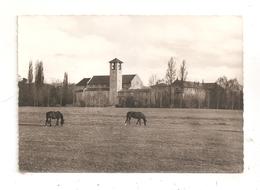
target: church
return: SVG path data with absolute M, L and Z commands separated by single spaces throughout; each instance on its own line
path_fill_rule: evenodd
M 144 87 L 142 82 L 140 78 L 137 74 L 132 74 L 122 75 L 123 62 L 117 58 L 112 59 L 114 60 L 109 61 L 109 65 L 110 75 L 94 76 L 91 78 L 83 78 L 80 82 L 76 84 L 74 95 L 74 105 L 81 106 L 95 106 L 99 107 L 108 106 L 114 106 L 118 105 L 118 92 L 124 90 L 137 89 L 141 89 Z
M 122 75 L 123 62 L 117 58 L 115 58 L 108 62 L 110 73 L 110 75 L 94 76 L 90 78 L 83 78 L 80 82 L 76 84 L 73 101 L 74 106 L 91 107 L 103 107 L 107 106 L 126 107 L 147 107 L 194 108 L 215 108 L 213 109 L 225 108 L 226 100 L 225 90 L 216 83 L 203 83 L 188 81 L 183 81 L 176 79 L 173 84 L 169 85 L 162 83 L 158 83 L 155 85 L 149 87 L 145 87 L 139 76 L 135 74 Z M 242 95 L 237 95 L 238 98 L 234 99 L 233 104 L 235 109 L 240 109 L 243 104 Z

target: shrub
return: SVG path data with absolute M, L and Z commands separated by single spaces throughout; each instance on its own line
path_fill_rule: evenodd
M 85 107 L 86 105 L 85 101 L 81 100 L 80 101 L 80 105 L 81 107 Z

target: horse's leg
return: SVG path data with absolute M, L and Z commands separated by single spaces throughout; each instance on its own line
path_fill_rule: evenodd
M 46 126 L 47 126 L 48 121 L 48 117 L 46 117 L 45 127 Z
M 126 117 L 125 123 L 125 127 L 127 125 L 129 118 L 130 117 Z
M 51 127 L 51 117 L 49 122 L 50 124 Z
M 56 126 L 60 125 L 59 124 L 59 118 L 57 118 L 56 122 Z
M 136 123 L 136 126 L 139 122 L 139 118 Z
M 50 125 L 51 120 L 52 119 L 48 118 L 47 125 L 45 126 L 48 126 L 48 123 Z

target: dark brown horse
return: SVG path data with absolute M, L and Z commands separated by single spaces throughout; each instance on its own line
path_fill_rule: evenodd
M 127 113 L 126 118 L 125 125 L 130 124 L 131 117 L 132 118 L 138 119 L 137 120 L 136 126 L 139 122 L 139 125 L 141 125 L 141 118 L 143 121 L 145 126 L 147 121 L 145 115 L 141 112 L 136 112 L 130 111 L 128 112 Z
M 61 127 L 64 123 L 64 121 L 63 114 L 61 112 L 57 111 L 48 111 L 50 112 L 46 112 L 46 119 L 45 126 L 47 126 L 47 124 L 50 124 L 51 127 L 51 119 L 56 119 L 56 126 L 60 125 L 59 124 L 59 118 L 61 121 L 60 120 Z

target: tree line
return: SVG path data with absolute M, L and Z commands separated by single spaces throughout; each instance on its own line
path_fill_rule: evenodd
M 18 82 L 19 92 L 19 98 L 18 100 L 19 106 L 58 106 L 56 105 L 64 106 L 68 104 L 73 104 L 73 90 L 74 84 L 69 84 L 68 79 L 68 74 L 66 71 L 64 74 L 63 82 L 57 81 L 51 83 L 53 84 L 48 84 L 44 82 L 44 69 L 42 61 L 37 60 L 35 64 L 35 69 L 33 73 L 33 65 L 32 61 L 29 62 L 28 75 L 28 79 L 23 79 Z
M 152 86 L 161 83 L 165 83 L 169 85 L 173 84 L 176 78 L 177 75 L 181 81 L 185 81 L 187 78 L 188 73 L 187 69 L 186 62 L 185 60 L 182 60 L 182 62 L 180 66 L 179 72 L 177 74 L 177 67 L 176 69 L 177 64 L 176 59 L 172 57 L 171 57 L 169 61 L 168 61 L 166 73 L 164 78 L 160 78 L 156 75 L 158 74 L 152 74 L 150 77 L 148 82 L 149 86 Z
M 214 82 L 218 85 L 209 93 L 210 97 L 206 100 L 200 90 L 195 90 L 195 93 L 180 93 L 176 95 L 172 88 L 172 84 L 178 79 L 179 82 L 186 82 L 188 74 L 187 64 L 185 60 L 182 60 L 178 71 L 177 68 L 177 63 L 175 58 L 171 57 L 168 62 L 164 78 L 159 78 L 156 74 L 152 74 L 149 80 L 149 86 L 152 87 L 162 83 L 166 86 L 166 90 L 155 90 L 154 94 L 156 102 L 156 106 L 179 107 L 189 107 L 227 109 L 243 109 L 243 86 L 239 84 L 237 78 L 229 79 L 225 76 L 220 77 Z M 19 90 L 19 106 L 65 106 L 69 104 L 73 104 L 74 94 L 73 95 L 74 88 L 74 84 L 69 84 L 68 75 L 67 71 L 64 73 L 64 77 L 62 82 L 58 80 L 48 84 L 44 82 L 44 70 L 42 61 L 36 61 L 34 73 L 33 70 L 33 64 L 30 60 L 28 71 L 28 79 L 24 79 L 18 82 Z M 203 86 L 203 82 L 199 84 Z
M 217 84 L 216 89 L 213 89 L 211 93 L 211 102 L 215 105 L 211 107 L 219 109 L 243 109 L 243 87 L 236 78 L 230 79 L 224 76 L 218 78 L 215 82 Z M 164 78 L 159 78 L 156 74 L 152 74 L 149 79 L 149 86 L 154 86 L 161 83 L 167 84 L 169 88 L 167 97 L 168 96 L 172 97 L 172 93 L 171 86 L 177 78 L 181 82 L 185 82 L 187 78 L 188 72 L 186 61 L 183 59 L 180 65 L 179 70 L 177 70 L 177 63 L 175 58 L 171 57 L 167 65 L 166 73 Z M 186 94 L 185 101 L 182 93 L 177 99 L 173 100 L 170 98 L 167 104 L 171 107 L 185 107 L 185 103 L 189 107 L 194 107 L 193 103 L 196 104 L 195 107 L 201 107 L 201 91 L 196 91 L 192 94 Z M 200 84 L 204 85 L 204 81 Z M 166 98 L 161 98 L 164 99 Z

